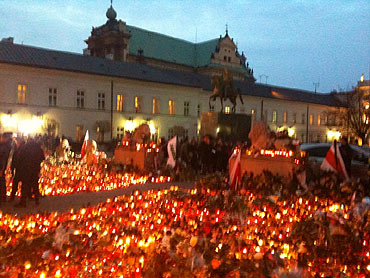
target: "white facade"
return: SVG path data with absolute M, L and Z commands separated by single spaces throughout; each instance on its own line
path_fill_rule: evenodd
M 189 138 L 196 137 L 199 124 L 198 104 L 201 113 L 209 111 L 209 97 L 211 93 L 200 88 L 172 85 L 143 81 L 67 71 L 15 65 L 0 63 L 0 132 L 12 132 L 38 134 L 47 134 L 47 125 L 53 122 L 57 124 L 56 132 L 59 137 L 63 135 L 77 141 L 81 139 L 87 129 L 92 139 L 97 139 L 97 122 L 111 123 L 111 82 L 113 82 L 113 139 L 121 136 L 123 131 L 131 130 L 142 123 L 148 123 L 156 137 L 172 137 L 171 130 L 174 126 L 182 126 L 187 131 Z M 271 129 L 275 131 L 282 128 L 289 129 L 290 134 L 301 141 L 331 141 L 336 134 L 334 129 L 329 129 L 326 124 L 324 115 L 331 107 L 322 105 L 243 95 L 244 105 L 238 102 L 237 109 L 239 113 L 251 114 L 253 109 L 255 114 L 254 119 L 261 120 L 261 115 L 267 115 L 266 119 Z M 122 111 L 117 111 L 117 95 L 123 95 L 123 104 Z M 153 97 L 159 102 L 157 113 L 153 114 Z M 169 100 L 174 101 L 174 114 L 169 114 Z M 105 130 L 104 141 L 110 141 L 110 130 Z M 217 113 L 220 109 L 220 106 L 216 101 L 214 109 Z M 138 97 L 139 111 L 135 107 L 135 97 Z M 232 106 L 227 101 L 224 106 Z M 83 104 L 83 108 L 76 107 Z M 307 118 L 307 107 L 309 112 Z

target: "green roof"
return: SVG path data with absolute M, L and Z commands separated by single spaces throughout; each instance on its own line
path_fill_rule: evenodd
M 227 68 L 232 70 L 235 71 L 242 73 L 248 73 L 247 69 L 243 68 L 244 67 L 238 68 L 232 67 L 224 65 L 214 64 L 216 63 L 211 63 L 207 66 L 212 67 L 220 68 L 222 69 Z
M 215 39 L 197 44 L 187 41 L 142 29 L 134 26 L 126 25 L 127 30 L 131 35 L 129 45 L 129 54 L 135 56 L 139 55 L 139 49 L 143 51 L 142 55 L 145 57 L 164 61 L 193 67 L 201 67 L 210 64 L 212 52 L 215 52 L 219 39 Z
M 200 67 L 208 65 L 211 63 L 211 54 L 215 52 L 216 48 L 218 45 L 219 39 L 214 39 L 208 41 L 196 44 L 195 43 L 196 63 L 195 67 Z

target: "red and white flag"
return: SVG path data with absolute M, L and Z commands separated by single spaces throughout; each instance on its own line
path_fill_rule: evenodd
M 337 172 L 344 176 L 347 181 L 349 178 L 343 159 L 341 155 L 340 150 L 338 144 L 334 142 L 327 153 L 325 158 L 320 167 L 322 170 L 331 171 Z
M 82 147 L 81 148 L 81 158 L 83 158 L 84 157 L 86 153 L 86 149 L 89 139 L 89 134 L 87 129 L 85 136 Z
M 236 148 L 235 148 L 233 152 L 233 153 L 229 159 L 229 166 L 232 159 L 234 159 L 234 163 L 231 169 L 229 167 L 229 182 L 230 186 L 234 186 L 235 187 L 240 183 L 241 177 L 241 153 L 240 149 Z

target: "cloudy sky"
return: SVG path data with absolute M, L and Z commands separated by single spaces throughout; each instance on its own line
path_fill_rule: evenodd
M 369 80 L 370 64 L 370 0 L 229 0 L 114 0 L 113 5 L 120 19 L 131 25 L 194 42 L 217 38 L 225 33 L 225 24 L 228 24 L 229 34 L 237 43 L 239 50 L 244 52 L 250 65 L 253 69 L 258 82 L 259 82 L 314 91 L 314 83 L 320 83 L 318 91 L 326 93 L 334 89 L 339 90 L 349 89 L 356 84 L 363 72 Z M 16 43 L 80 53 L 86 46 L 84 40 L 90 35 L 91 27 L 103 25 L 106 20 L 105 13 L 110 4 L 108 0 L 0 0 L 0 37 L 14 37 Z

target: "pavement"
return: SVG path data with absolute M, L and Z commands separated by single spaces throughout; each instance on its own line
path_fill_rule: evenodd
M 15 200 L 11 202 L 1 203 L 0 210 L 4 213 L 10 214 L 18 216 L 23 216 L 29 214 L 34 214 L 41 213 L 39 214 L 54 212 L 66 212 L 73 208 L 73 209 L 77 210 L 84 207 L 95 206 L 100 203 L 104 202 L 108 199 L 112 199 L 117 196 L 133 194 L 132 193 L 137 190 L 142 191 L 166 189 L 172 186 L 177 186 L 180 188 L 185 188 L 189 189 L 194 187 L 194 182 L 172 182 L 168 183 L 148 183 L 141 185 L 132 185 L 128 187 L 109 191 L 91 192 L 84 192 L 65 195 L 51 196 L 40 197 L 40 203 L 37 207 L 34 201 L 28 201 L 26 208 L 18 208 L 14 206 L 19 203 L 20 198 L 15 198 Z

